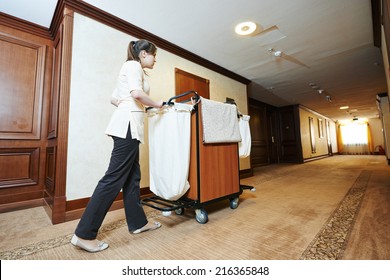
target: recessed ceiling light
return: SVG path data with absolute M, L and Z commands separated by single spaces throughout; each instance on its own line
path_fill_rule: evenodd
M 243 22 L 239 24 L 235 27 L 235 32 L 240 35 L 249 35 L 253 33 L 257 29 L 257 25 L 253 22 L 247 21 L 249 22 Z
M 347 109 L 349 108 L 349 106 L 343 106 L 339 108 L 342 109 L 340 110 Z

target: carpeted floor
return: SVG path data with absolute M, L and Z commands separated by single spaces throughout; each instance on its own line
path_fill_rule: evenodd
M 163 216 L 159 211 L 145 207 L 148 217 L 161 222 L 163 226 L 158 230 L 135 235 L 130 234 L 127 229 L 122 208 L 109 213 L 98 237 L 110 244 L 109 249 L 99 253 L 91 254 L 75 248 L 69 242 L 78 220 L 53 226 L 42 207 L 26 210 L 0 214 L 0 259 L 36 259 L 45 260 L 80 259 L 123 260 L 129 259 L 146 260 L 236 260 L 257 259 L 270 260 L 341 259 L 390 260 L 390 169 L 384 156 L 334 156 L 329 158 L 297 165 L 293 164 L 270 165 L 256 169 L 253 177 L 241 180 L 241 184 L 250 185 L 256 187 L 256 192 L 245 191 L 240 197 L 238 209 L 230 209 L 228 201 L 218 201 L 206 207 L 210 221 L 205 224 L 196 223 L 194 211 L 186 208 L 184 215 Z

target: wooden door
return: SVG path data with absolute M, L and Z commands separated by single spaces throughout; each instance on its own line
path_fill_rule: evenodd
M 251 99 L 249 103 L 250 127 L 252 143 L 251 141 L 251 166 L 256 167 L 269 164 L 269 151 L 267 137 L 268 139 L 267 129 L 267 125 L 266 106 L 262 103 Z
M 182 93 L 193 90 L 195 91 L 202 97 L 209 99 L 209 80 L 184 71 L 177 68 L 175 68 L 175 85 L 176 95 L 182 94 Z M 183 101 L 186 99 L 184 98 L 180 99 L 177 99 L 177 101 Z
M 302 163 L 303 161 L 301 141 L 300 135 L 299 120 L 299 107 L 296 105 L 279 108 L 279 120 L 280 142 L 280 162 L 287 162 Z
M 274 110 L 268 110 L 267 108 L 266 112 L 267 122 L 267 134 L 268 146 L 269 162 L 270 164 L 277 163 L 279 162 L 278 147 L 278 139 L 279 139 L 277 127 L 277 112 Z

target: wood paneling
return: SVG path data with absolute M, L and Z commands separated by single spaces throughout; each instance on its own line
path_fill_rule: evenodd
M 1 52 L 0 63 L 0 122 L 0 211 L 3 212 L 43 205 L 45 168 L 46 155 L 48 114 L 51 80 L 52 58 L 52 40 L 32 34 L 20 31 L 19 28 L 11 28 L 0 24 L 0 46 Z
M 48 212 L 51 216 L 53 224 L 61 223 L 65 221 L 66 217 L 66 184 L 67 164 L 68 124 L 70 93 L 71 67 L 73 28 L 73 11 L 66 8 L 65 7 L 63 21 L 59 28 L 55 41 L 54 61 L 52 85 L 51 106 L 49 122 L 48 147 L 48 153 L 47 158 L 49 161 L 46 165 L 46 169 L 47 173 L 45 179 L 46 195 L 45 200 L 48 207 Z
M 38 184 L 39 156 L 39 148 L 14 148 L 12 149 L 0 149 L 0 188 L 7 187 L 13 187 L 31 185 Z
M 56 148 L 54 147 L 48 147 L 46 150 L 46 155 L 45 176 L 45 186 L 47 194 L 47 195 L 54 196 L 55 175 L 55 171 L 56 153 Z
M 3 55 L 0 56 L 0 78 L 2 102 L 0 102 L 0 139 L 40 139 L 41 118 L 43 94 L 43 87 L 46 46 L 34 44 L 30 42 L 21 40 L 10 36 L 0 34 L 0 47 Z
M 58 33 L 54 41 L 54 48 L 53 71 L 53 77 L 51 94 L 50 105 L 49 121 L 48 130 L 48 139 L 57 137 L 58 114 L 60 83 L 61 71 L 62 41 L 60 40 L 62 37 L 62 28 L 60 28 Z
M 4 13 L 0 12 L 0 25 L 6 26 L 16 30 L 20 30 L 29 34 L 40 37 L 42 38 L 51 39 L 51 37 L 49 29 L 33 23 L 20 19 Z

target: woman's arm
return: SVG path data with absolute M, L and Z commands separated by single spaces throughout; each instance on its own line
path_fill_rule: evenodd
M 157 108 L 161 108 L 163 104 L 163 102 L 162 100 L 158 101 L 155 101 L 150 98 L 146 93 L 141 90 L 132 90 L 131 93 L 132 97 L 138 101 L 139 102 L 146 106 L 149 106 Z

